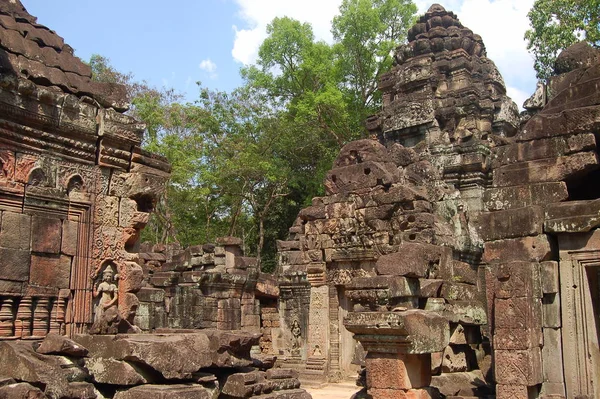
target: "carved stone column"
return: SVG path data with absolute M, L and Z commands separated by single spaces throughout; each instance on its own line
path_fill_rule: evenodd
M 23 297 L 20 302 L 17 312 L 16 321 L 16 331 L 15 335 L 19 337 L 24 338 L 31 336 L 31 329 L 32 307 L 32 301 L 31 297 Z
M 12 308 L 13 304 L 13 298 L 9 297 L 4 297 L 6 298 L 1 299 L 0 312 L 0 337 L 10 337 L 14 336 L 14 317 Z
M 347 329 L 355 334 L 354 338 L 360 341 L 367 353 L 366 360 L 367 384 L 368 393 L 375 399 L 403 397 L 410 395 L 421 398 L 431 398 L 428 389 L 431 379 L 431 353 L 441 351 L 449 344 L 449 323 L 445 318 L 435 313 L 422 310 L 409 310 L 398 312 L 351 312 L 343 322 Z

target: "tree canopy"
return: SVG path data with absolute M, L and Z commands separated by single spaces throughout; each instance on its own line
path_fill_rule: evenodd
M 553 74 L 555 60 L 560 51 L 577 42 L 583 40 L 594 46 L 600 45 L 600 0 L 536 0 L 528 15 L 531 28 L 524 34 L 528 44 L 528 48 L 535 58 L 534 65 L 538 78 L 546 79 Z
M 256 64 L 241 69 L 244 85 L 228 93 L 210 90 L 198 83 L 199 97 L 192 103 L 185 103 L 171 90 L 158 90 L 115 70 L 106 58 L 94 55 L 90 62 L 96 80 L 125 84 L 132 99 L 132 113 L 147 124 L 144 147 L 167 157 L 172 164 L 173 171 L 167 190 L 143 235 L 143 239 L 161 243 L 175 241 L 187 245 L 214 241 L 218 236 L 233 235 L 242 238 L 247 252 L 260 258 L 265 271 L 274 270 L 276 253 L 275 240 L 284 238 L 301 208 L 310 204 L 312 197 L 323 194 L 322 180 L 342 145 L 365 136 L 364 119 L 378 109 L 381 100 L 376 91 L 378 76 L 391 67 L 393 49 L 404 41 L 417 7 L 409 0 L 344 0 L 332 25 L 334 44 L 315 40 L 311 25 L 287 17 L 275 18 L 268 26 L 267 37 L 260 47 Z

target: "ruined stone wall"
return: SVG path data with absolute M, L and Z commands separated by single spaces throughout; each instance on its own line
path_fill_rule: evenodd
M 49 332 L 73 333 L 86 331 L 101 312 L 97 306 L 103 294 L 94 295 L 104 276 L 111 274 L 111 290 L 120 317 L 131 322 L 139 302 L 135 294 L 141 287 L 142 270 L 137 261 L 137 242 L 140 230 L 144 227 L 157 196 L 161 193 L 170 168 L 165 159 L 148 153 L 140 148 L 144 126 L 123 112 L 127 109 L 124 86 L 92 82 L 90 68 L 73 55 L 72 49 L 57 35 L 31 17 L 17 0 L 0 4 L 0 329 L 0 338 L 42 337 Z
M 270 310 L 262 317 L 263 302 L 268 309 L 276 309 L 276 300 L 279 290 L 273 277 L 258 272 L 256 258 L 242 256 L 241 240 L 231 237 L 218 238 L 217 244 L 208 244 L 181 249 L 176 246 L 168 246 L 156 245 L 152 248 L 146 248 L 154 251 L 140 253 L 144 275 L 145 285 L 137 294 L 141 303 L 134 323 L 145 331 L 169 328 L 174 329 L 197 329 L 240 330 L 258 332 L 263 328 L 269 335 L 273 320 Z
M 301 211 L 287 241 L 279 242 L 282 287 L 293 277 L 298 288 L 307 281 L 310 285 L 310 306 L 304 339 L 306 360 L 297 367 L 310 379 L 315 372 L 332 381 L 352 374 L 352 363 L 366 366 L 366 385 L 373 398 L 429 395 L 512 398 L 597 396 L 599 376 L 597 243 L 598 161 L 596 139 L 600 130 L 598 84 L 600 59 L 597 51 L 580 44 L 560 55 L 556 76 L 526 103 L 527 111 L 520 116 L 514 103 L 507 96 L 502 78 L 487 54 L 481 38 L 462 25 L 454 14 L 434 4 L 409 32 L 408 43 L 397 49 L 395 66 L 379 80 L 384 102 L 381 112 L 366 121 L 376 140 L 361 140 L 344 146 L 325 180 L 326 196 L 313 199 L 313 205 Z M 282 318 L 282 330 L 291 331 L 291 320 Z M 304 315 L 304 308 L 291 309 L 289 314 Z M 356 341 L 343 338 L 350 331 Z M 288 332 L 286 346 L 294 344 Z

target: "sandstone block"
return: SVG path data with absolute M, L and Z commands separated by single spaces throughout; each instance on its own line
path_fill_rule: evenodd
M 373 399 L 432 399 L 432 395 L 428 390 L 424 389 L 413 389 L 407 390 L 389 389 L 369 388 L 368 391 L 369 397 Z
M 70 281 L 72 257 L 64 255 L 59 256 L 43 255 L 34 255 L 31 256 L 31 269 L 30 284 L 34 285 L 64 289 L 69 288 Z
M 378 274 L 385 275 L 395 275 L 411 277 L 421 277 L 434 278 L 439 271 L 450 267 L 452 254 L 450 248 L 426 244 L 404 242 L 399 247 L 398 252 L 382 256 L 377 260 L 376 267 Z
M 454 396 L 473 396 L 480 397 L 488 393 L 489 393 L 484 376 L 483 375 L 480 370 L 474 370 L 469 372 L 443 373 L 440 375 L 432 377 L 431 386 L 437 388 L 445 397 Z
M 499 384 L 510 385 L 533 386 L 539 384 L 543 381 L 542 370 L 542 360 L 540 347 L 524 350 L 514 350 L 516 351 L 499 350 L 495 351 L 496 369 L 496 379 Z
M 13 399 L 11 398 L 41 399 L 45 399 L 48 397 L 40 389 L 28 383 L 24 382 L 14 383 L 5 385 L 0 387 L 0 398 Z
M 0 248 L 0 279 L 16 281 L 28 281 L 29 278 L 31 259 L 30 251 L 24 250 Z
M 494 263 L 503 262 L 522 261 L 537 262 L 549 259 L 551 255 L 551 248 L 548 239 L 544 234 L 532 237 L 524 237 L 494 241 L 489 241 L 484 244 L 484 252 L 482 261 L 486 263 Z
M 133 366 L 126 362 L 109 358 L 97 358 L 89 358 L 85 360 L 85 366 L 93 378 L 96 383 L 117 385 L 124 386 L 130 386 L 144 384 L 153 381 L 140 373 Z
M 479 293 L 477 287 L 469 284 L 465 284 L 446 281 L 442 284 L 440 295 L 443 298 L 450 300 L 474 300 L 479 297 Z
M 555 294 L 546 294 L 542 299 L 543 326 L 549 328 L 561 328 L 561 308 L 560 293 Z
M 496 328 L 494 331 L 494 348 L 500 350 L 526 350 L 539 345 L 539 334 L 536 329 L 530 328 Z
M 212 399 L 213 396 L 211 391 L 199 384 L 184 384 L 162 385 L 152 385 L 151 384 L 134 387 L 124 391 L 120 391 L 113 397 L 116 399 L 147 399 L 151 398 L 162 399 Z
M 31 234 L 31 216 L 27 215 L 4 211 L 2 214 L 2 221 L 0 231 L 0 245 L 5 248 L 24 250 L 30 250 Z
M 67 255 L 74 256 L 77 254 L 78 234 L 79 223 L 73 221 L 65 220 L 64 219 L 62 229 L 62 235 L 61 252 Z
M 86 356 L 88 352 L 87 349 L 66 337 L 53 333 L 49 333 L 44 339 L 41 344 L 36 350 L 37 353 L 63 355 L 77 357 L 82 357 Z
M 487 210 L 492 211 L 506 210 L 539 205 L 543 206 L 550 203 L 558 202 L 568 199 L 567 185 L 563 182 L 550 182 L 537 184 L 507 187 L 493 188 L 489 189 L 484 192 L 484 206 Z
M 496 328 L 520 329 L 526 329 L 533 328 L 537 329 L 541 328 L 542 323 L 541 316 L 541 299 L 522 297 L 506 299 L 495 299 L 495 324 Z
M 540 282 L 539 264 L 531 262 L 511 262 L 499 264 L 496 270 L 495 295 L 498 298 L 514 298 L 521 297 L 542 298 L 542 290 Z
M 135 292 L 139 291 L 143 283 L 144 275 L 142 267 L 138 264 L 134 262 L 123 262 L 121 267 L 119 269 L 120 278 L 119 279 L 119 287 L 122 292 Z
M 563 203 L 549 205 L 546 209 L 545 215 L 544 230 L 551 233 L 578 233 L 587 232 L 600 225 L 600 200 L 588 200 L 584 201 L 571 201 Z
M 421 355 L 386 354 L 380 353 L 376 354 L 368 353 L 365 362 L 367 370 L 367 385 L 369 388 L 384 389 L 405 389 L 420 388 L 429 386 L 430 380 L 431 360 L 431 356 L 427 354 Z
M 540 263 L 540 268 L 541 286 L 543 294 L 553 294 L 558 293 L 560 289 L 559 280 L 559 267 L 558 262 L 552 261 L 548 261 Z
M 561 335 L 560 329 L 544 328 L 543 331 L 544 341 L 544 345 L 542 349 L 543 369 L 543 377 L 544 383 L 555 383 L 563 386 L 562 388 L 562 392 L 558 392 L 564 394 L 563 354 L 562 350 Z
M 444 280 L 438 279 L 431 279 L 419 278 L 419 297 L 426 298 L 435 298 L 439 296 L 441 287 Z
M 62 220 L 55 218 L 48 218 L 36 216 L 33 216 L 32 221 L 32 251 L 36 252 L 54 254 L 59 254 L 61 247 Z
M 541 207 L 529 207 L 502 211 L 483 213 L 475 217 L 474 224 L 480 237 L 485 241 L 493 241 L 502 239 L 538 235 L 542 233 L 543 211 Z
M 140 302 L 144 302 L 163 303 L 165 298 L 165 291 L 161 289 L 146 287 L 142 287 L 136 294 Z
M 496 387 L 496 399 L 529 399 L 528 389 L 526 385 L 508 385 L 498 384 Z
M 111 336 L 107 335 L 75 335 L 74 340 L 88 349 L 90 358 L 112 358 L 116 360 L 125 360 L 135 358 L 137 362 L 162 374 L 167 379 L 188 379 L 194 373 L 202 368 L 219 367 L 231 368 L 236 367 L 246 367 L 252 364 L 250 357 L 250 350 L 252 346 L 258 344 L 260 334 L 211 330 L 208 329 L 193 333 L 169 334 L 140 334 Z
M 464 372 L 468 370 L 467 358 L 464 347 L 449 345 L 445 350 L 443 354 L 442 365 L 442 372 L 447 373 Z

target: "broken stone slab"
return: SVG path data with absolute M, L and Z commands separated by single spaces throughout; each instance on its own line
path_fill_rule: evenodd
M 484 245 L 484 251 L 482 261 L 486 263 L 492 263 L 518 261 L 525 261 L 536 262 L 549 260 L 551 256 L 551 247 L 547 235 L 539 235 L 531 237 L 521 237 L 517 238 L 486 242 Z
M 364 347 L 367 352 L 390 353 L 396 353 L 423 354 L 443 351 L 449 342 L 450 333 L 448 320 L 436 313 L 422 310 L 407 310 L 396 312 L 351 312 L 344 320 L 344 325 Z
M 459 301 L 451 301 L 445 305 L 441 314 L 451 322 L 464 324 L 467 325 L 484 325 L 488 322 L 486 309 L 483 303 L 480 301 L 457 300 Z
M 57 356 L 45 355 L 37 353 L 33 350 L 32 342 L 20 341 L 12 342 L 0 342 L 0 375 L 19 381 L 25 381 L 36 386 L 43 386 L 45 395 L 58 398 L 68 398 L 69 382 L 82 382 L 89 376 L 85 370 L 72 361 L 63 356 Z
M 58 334 L 50 333 L 44 339 L 38 348 L 35 350 L 37 353 L 49 355 L 53 354 L 77 357 L 85 357 L 89 353 L 87 349 L 68 338 Z
M 143 385 L 117 392 L 114 399 L 191 399 L 213 399 L 214 397 L 211 391 L 203 386 L 198 384 L 177 384 L 173 385 Z
M 107 335 L 103 336 L 93 335 L 75 335 L 74 340 L 88 348 L 90 357 L 95 358 L 112 358 L 116 360 L 122 360 L 146 366 L 160 373 L 167 379 L 186 379 L 191 378 L 193 374 L 202 368 L 211 367 L 246 367 L 251 365 L 250 350 L 252 346 L 258 344 L 260 334 L 211 330 L 206 330 L 192 333 L 170 334 Z
M 47 396 L 38 388 L 30 384 L 25 382 L 17 383 L 2 386 L 0 388 L 0 399 L 47 399 Z
M 588 200 L 586 201 L 571 201 L 563 203 L 549 205 L 546 209 L 545 214 L 544 231 L 550 233 L 579 233 L 588 232 L 592 229 L 600 225 L 600 200 Z
M 584 175 L 598 168 L 598 162 L 597 155 L 592 152 L 583 152 L 567 156 L 555 158 L 531 161 L 504 166 L 494 170 L 493 182 L 495 187 L 515 186 L 525 184 L 558 181 L 564 181 L 575 176 Z
M 124 386 L 131 386 L 145 384 L 152 382 L 152 378 L 144 375 L 128 362 L 107 358 L 94 357 L 96 358 L 89 358 L 85 360 L 85 366 L 95 382 L 103 384 L 108 384 Z
M 542 208 L 538 206 L 534 207 L 529 207 L 493 212 L 482 213 L 474 218 L 474 225 L 480 238 L 486 241 L 493 241 L 503 239 L 537 235 L 542 233 L 542 227 L 544 218 Z
M 431 386 L 437 388 L 439 392 L 447 397 L 454 396 L 468 396 L 483 397 L 480 395 L 491 394 L 490 390 L 486 383 L 484 376 L 480 370 L 474 370 L 469 372 L 444 373 L 440 375 L 432 377 Z
M 397 252 L 381 256 L 377 261 L 376 268 L 379 275 L 394 275 L 398 276 L 435 278 L 443 270 L 451 267 L 452 258 L 452 250 L 447 247 L 421 243 L 416 243 L 404 242 L 398 246 Z

